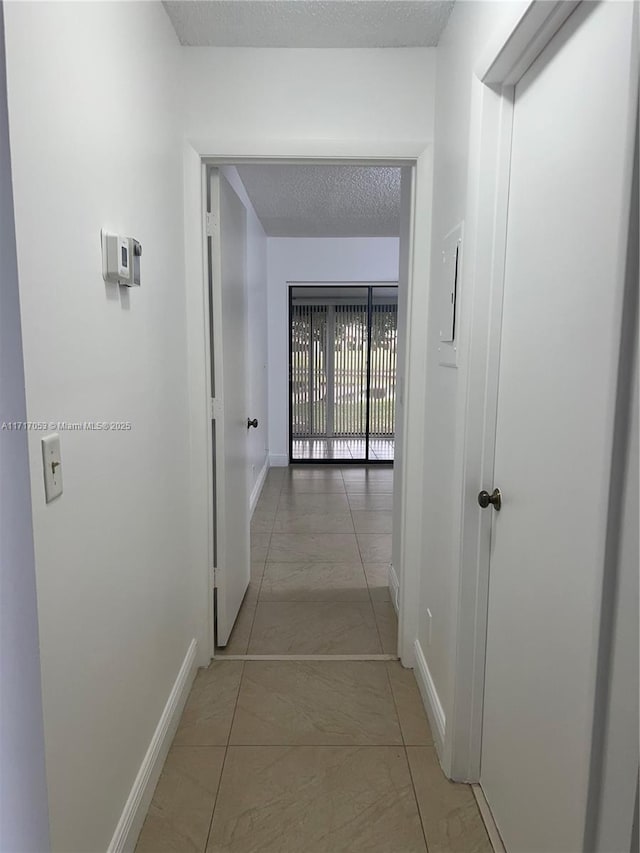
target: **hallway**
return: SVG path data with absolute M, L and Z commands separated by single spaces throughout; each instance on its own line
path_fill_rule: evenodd
M 397 618 L 389 597 L 387 572 L 391 557 L 391 533 L 393 470 L 386 467 L 306 466 L 270 469 L 251 523 L 251 583 L 228 645 L 217 654 L 299 654 L 396 655 Z
M 510 851 L 624 853 L 639 847 L 639 552 L 638 371 L 640 2 L 575 2 L 571 0 L 296 0 L 166 0 L 83 2 L 0 1 L 0 193 L 3 282 L 0 292 L 0 624 L 0 851 L 99 853 L 248 851 L 393 853 L 502 850 Z
M 198 673 L 137 845 L 137 853 L 204 851 L 211 853 L 333 853 L 368 850 L 377 853 L 489 853 L 491 848 L 470 787 L 449 782 L 442 774 L 414 676 L 396 660 L 217 660 Z M 338 655 L 395 656 L 397 622 L 386 583 L 391 543 L 392 469 L 320 466 L 270 470 L 252 521 L 252 581 L 228 647 L 218 652 L 222 658 L 243 655 Z

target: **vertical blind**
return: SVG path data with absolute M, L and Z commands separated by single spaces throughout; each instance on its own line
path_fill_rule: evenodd
M 389 298 L 390 287 L 384 286 L 384 297 L 376 294 L 376 287 L 364 288 L 353 299 L 337 295 L 334 287 L 323 298 L 320 287 L 313 287 L 313 296 L 305 296 L 303 287 L 292 289 L 290 319 L 290 346 L 291 432 L 294 439 L 339 437 L 352 438 L 379 437 L 394 438 L 395 387 L 397 352 L 397 298 Z
M 395 405 L 397 345 L 397 304 L 374 304 L 372 308 L 370 371 L 370 435 L 376 437 L 393 437 L 395 429 L 394 417 Z

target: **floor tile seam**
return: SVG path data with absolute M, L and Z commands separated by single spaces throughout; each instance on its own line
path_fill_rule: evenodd
M 345 605 L 365 605 L 370 604 L 375 609 L 370 593 L 366 598 L 345 600 L 345 599 L 295 599 L 276 599 L 270 600 L 268 599 L 254 602 L 264 605 L 271 604 L 297 604 L 320 605 L 334 605 L 338 604 Z
M 365 565 L 359 540 L 356 533 L 356 542 L 360 556 L 360 560 L 365 578 L 369 595 L 369 601 L 373 616 L 379 643 L 381 651 L 384 653 L 384 645 L 376 613 L 372 592 L 364 566 Z M 349 509 L 352 514 L 352 521 L 353 519 L 353 510 Z
M 255 621 L 258 607 L 259 599 L 256 599 L 253 610 L 253 614 L 251 620 L 251 625 L 250 629 L 248 633 L 248 637 L 245 652 L 247 655 L 251 642 L 252 634 L 254 629 Z M 264 567 L 263 569 L 263 577 L 264 575 Z
M 267 535 L 267 533 L 270 537 L 273 533 L 273 529 L 275 525 L 275 517 L 270 529 L 266 530 L 256 531 L 251 531 L 250 529 L 250 539 L 253 534 L 262 535 Z
M 236 695 L 228 733 L 226 739 L 225 752 L 219 778 L 213 805 L 207 838 L 203 852 L 205 853 L 208 847 L 216 809 L 228 754 L 232 730 L 236 715 L 246 666 L 243 660 L 241 671 L 240 678 Z
M 277 504 L 275 509 L 265 509 L 257 507 L 252 515 L 252 520 L 256 515 L 273 516 L 274 520 L 277 512 Z M 260 531 L 255 531 L 258 532 Z
M 271 559 L 265 560 L 265 565 L 275 565 L 303 563 L 311 563 L 315 565 L 328 565 L 335 566 L 335 565 L 356 567 L 363 562 L 359 555 L 356 560 L 348 559 L 327 559 L 326 557 L 323 559 L 308 559 L 286 560 L 284 561 L 280 559 L 275 560 Z M 347 536 L 352 534 L 343 534 Z
M 283 492 L 284 477 L 283 476 L 280 486 L 277 497 L 277 501 L 275 503 L 275 508 L 274 521 L 280 506 L 280 502 Z
M 401 736 L 403 745 L 406 749 L 407 745 L 402 724 L 399 710 L 393 685 L 389 671 L 388 663 L 385 668 L 386 672 L 387 680 L 391 694 L 396 716 L 396 719 Z
M 366 582 L 369 595 L 369 602 L 372 610 L 378 638 L 382 650 L 384 653 L 384 645 L 382 641 L 382 637 L 379 626 L 373 596 L 364 565 L 365 565 L 361 550 L 359 541 L 356 536 L 362 567 Z
M 260 603 L 260 599 L 262 588 L 264 582 L 264 578 L 266 571 L 266 562 L 265 562 L 260 578 L 260 582 L 258 588 L 258 590 L 255 602 L 254 617 L 254 622 L 258 603 Z M 253 631 L 253 621 L 251 629 Z
M 276 491 L 278 499 L 283 489 L 284 478 L 282 478 L 280 482 L 278 487 L 271 490 L 275 496 Z M 264 490 L 264 485 L 256 504 L 257 506 L 265 493 Z M 266 486 L 266 480 L 265 483 Z
M 381 632 L 380 627 L 377 616 L 376 608 L 372 597 L 370 593 L 370 605 L 372 610 L 377 633 L 381 649 L 384 651 L 384 645 Z
M 357 537 L 356 532 L 342 531 L 307 531 L 279 532 L 274 531 L 269 535 L 286 536 L 324 536 L 328 534 L 346 536 Z M 329 560 L 325 558 L 321 559 L 313 560 L 313 562 L 348 562 L 348 560 Z M 284 562 L 281 560 L 267 557 L 266 562 Z
M 355 748 L 360 749 L 402 749 L 408 762 L 405 746 L 402 742 L 388 743 L 389 742 L 373 743 L 316 743 L 312 742 L 304 743 L 259 743 L 230 743 L 228 749 L 239 748 L 247 749 L 254 748 L 258 748 L 262 749 L 267 748 L 288 748 L 313 748 L 338 749 L 342 748 L 349 749 Z
M 353 531 L 349 530 L 296 530 L 292 531 L 286 530 L 277 530 L 273 529 L 272 533 L 278 535 L 307 535 L 311 534 L 328 535 L 356 535 L 355 528 Z M 270 562 L 276 562 L 275 560 Z M 329 560 L 324 562 L 330 562 Z
M 373 609 L 373 602 L 370 585 L 368 579 L 358 537 L 358 533 L 355 529 L 355 522 L 353 515 L 354 510 L 352 509 L 350 500 L 348 498 L 349 510 L 351 516 L 351 520 L 354 527 L 354 534 L 356 538 L 356 542 L 360 559 L 360 563 L 365 580 L 370 602 Z M 375 618 L 375 609 L 374 611 L 374 620 Z M 376 622 L 376 629 L 377 627 L 377 620 Z
M 389 496 L 393 497 L 393 489 L 389 490 L 375 490 L 367 489 L 369 490 L 357 491 L 352 491 L 351 494 L 352 497 L 362 497 Z
M 405 755 L 405 759 L 408 764 L 408 757 L 406 753 L 406 749 L 402 743 L 385 743 L 375 744 L 347 743 L 333 744 L 301 743 L 270 743 L 264 744 L 252 743 L 248 744 L 244 743 L 238 744 L 229 744 L 228 750 L 237 749 L 304 749 L 369 749 L 400 749 Z
M 337 512 L 342 508 L 335 505 L 335 498 L 344 498 L 348 506 L 347 496 L 340 492 L 330 492 L 326 493 L 318 492 L 304 492 L 295 494 L 295 501 L 289 501 L 290 506 L 279 506 L 276 512 L 276 518 L 282 513 L 290 512 L 291 513 L 319 513 Z M 313 498 L 316 503 L 324 502 L 327 507 L 320 507 L 316 506 L 308 507 L 303 506 L 306 498 Z M 297 500 L 302 497 L 302 500 Z
M 259 561 L 262 566 L 259 578 L 261 584 L 266 568 L 266 558 L 265 560 Z M 256 561 L 252 560 L 250 562 L 250 583 L 254 579 L 253 574 L 253 567 Z M 241 609 L 245 603 L 244 597 L 241 605 Z M 259 580 L 256 577 L 255 580 Z
M 310 559 L 285 560 L 281 559 L 268 561 L 265 565 L 263 572 L 266 572 L 266 568 L 267 564 L 273 565 L 294 567 L 300 563 L 304 563 L 305 567 L 310 566 L 340 565 L 342 563 L 348 564 L 349 561 L 341 561 L 337 560 L 333 561 L 329 560 L 320 560 Z
M 281 509 L 285 509 L 285 507 L 280 507 L 280 500 L 282 495 L 313 496 L 338 496 L 336 495 L 345 496 L 346 494 L 346 489 L 343 491 L 339 490 L 321 491 L 316 489 L 308 491 L 302 491 L 299 489 L 293 489 L 291 490 L 283 491 L 280 496 L 278 504 L 278 511 Z
M 249 646 L 255 620 L 258 603 L 266 566 L 273 531 L 267 534 L 269 535 L 269 541 L 268 541 L 265 554 L 264 559 L 260 561 L 262 564 L 262 568 L 260 576 L 260 584 L 256 598 L 253 604 L 253 615 L 251 619 L 251 626 L 248 635 L 247 643 L 245 648 L 245 652 L 248 651 Z M 251 552 L 252 544 L 250 535 L 250 566 L 254 562 L 251 558 Z M 250 603 L 243 600 L 240 609 Z M 240 612 L 239 610 L 236 619 L 237 620 Z M 267 535 L 266 531 L 263 535 Z
M 236 655 L 225 655 L 217 659 L 226 661 L 279 662 L 325 662 L 329 663 L 338 662 L 369 662 L 384 663 L 398 661 L 398 656 L 388 653 L 354 654 L 344 654 L 340 653 L 330 654 L 307 654 L 303 653 L 297 654 L 272 654 L 248 653 Z
M 223 748 L 225 750 L 215 794 L 213 801 L 211 815 L 206 840 L 201 853 L 206 853 L 208 848 L 216 809 L 220 794 L 224 772 L 227 760 L 229 749 L 228 745 Z
M 347 599 L 343 598 L 321 599 L 297 598 L 269 598 L 257 599 L 257 603 L 264 604 L 351 604 L 366 604 L 370 597 L 366 598 L 364 596 L 361 598 L 355 598 Z
M 269 535 L 269 540 L 267 544 L 264 561 L 263 562 L 263 566 L 262 577 L 264 576 L 264 572 L 269 555 L 273 533 L 273 527 Z M 252 630 L 253 628 L 253 621 L 252 623 Z M 275 519 L 274 524 L 275 526 Z M 255 618 L 255 613 L 254 616 Z
M 267 564 L 276 565 L 291 565 L 293 566 L 301 563 L 313 565 L 333 565 L 348 564 L 353 561 L 345 560 L 315 559 L 307 558 L 287 559 L 271 559 L 265 561 L 265 571 Z M 358 562 L 362 562 L 360 557 Z M 351 534 L 343 534 L 347 536 Z
M 256 509 L 250 519 L 250 524 L 252 524 L 253 520 L 256 515 L 273 515 L 275 521 L 276 510 L 265 510 L 257 508 Z M 256 530 L 255 533 L 265 532 L 264 531 L 260 531 Z
M 245 673 L 246 665 L 243 660 L 242 664 L 239 681 L 230 722 L 229 729 L 227 734 L 226 747 L 229 746 L 231 735 L 236 714 Z
M 405 743 L 404 748 L 405 758 L 413 791 L 415 804 L 420 822 L 426 850 L 429 853 L 429 846 L 426 829 L 422 814 L 420 807 L 415 781 L 408 752 L 407 746 Z
M 255 621 L 255 611 L 259 602 L 265 575 L 266 571 L 267 561 L 269 546 L 268 546 L 266 555 L 262 565 L 262 570 L 260 576 L 257 594 L 255 600 L 254 619 Z M 251 631 L 253 628 L 253 620 L 252 622 Z

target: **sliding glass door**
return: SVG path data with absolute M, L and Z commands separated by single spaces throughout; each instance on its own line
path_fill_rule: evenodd
M 393 462 L 397 331 L 397 285 L 290 285 L 289 292 L 290 343 L 290 461 L 295 462 L 363 462 Z

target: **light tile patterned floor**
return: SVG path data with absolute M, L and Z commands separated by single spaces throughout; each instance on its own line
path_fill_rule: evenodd
M 382 469 L 301 468 L 271 470 L 252 521 L 252 580 L 227 649 L 196 678 L 136 848 L 137 853 L 365 853 L 490 853 L 491 847 L 470 787 L 447 782 L 439 767 L 430 730 L 413 674 L 396 661 L 225 661 L 224 654 L 381 654 L 396 654 L 397 622 L 388 591 L 392 471 Z
M 219 651 L 220 656 L 243 654 L 396 654 L 397 619 L 388 594 L 388 566 L 391 559 L 391 532 L 393 469 L 379 466 L 296 466 L 270 470 L 252 520 L 252 583 L 227 646 Z
M 318 438 L 314 439 L 293 439 L 292 458 L 296 460 L 323 460 L 327 459 L 338 460 L 366 460 L 366 443 L 364 439 Z M 374 461 L 394 461 L 394 438 L 371 438 L 369 444 L 369 460 Z

